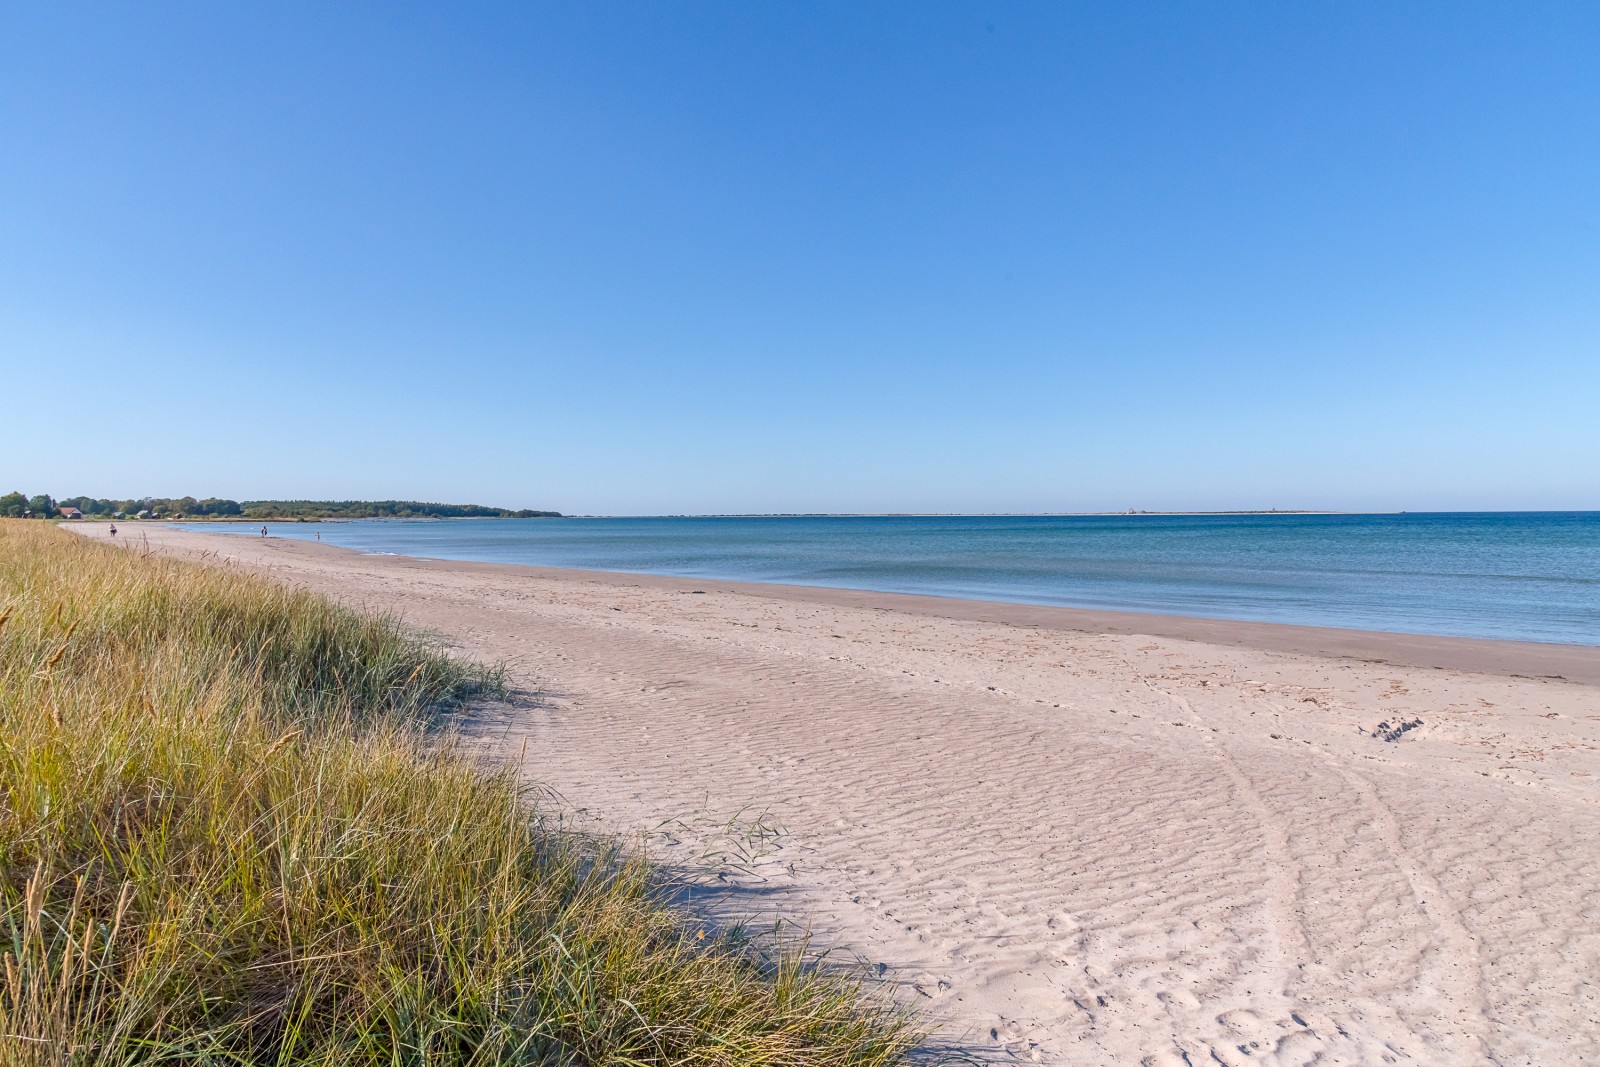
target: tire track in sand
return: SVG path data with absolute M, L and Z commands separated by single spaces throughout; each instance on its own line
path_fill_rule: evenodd
M 1392 808 L 1383 801 L 1372 781 L 1349 767 L 1343 759 L 1312 745 L 1308 749 L 1343 780 L 1357 798 L 1394 865 L 1409 885 L 1419 911 L 1437 936 L 1433 946 L 1436 951 L 1418 951 L 1417 958 L 1428 961 L 1432 985 L 1447 993 L 1451 1000 L 1471 1006 L 1471 1015 L 1459 1024 L 1482 1061 L 1498 1065 L 1501 1061 L 1492 1052 L 1482 979 L 1483 965 L 1475 936 L 1467 929 L 1461 913 L 1441 884 L 1404 844 L 1399 820 Z M 1282 717 L 1293 714 L 1287 708 L 1269 701 L 1269 705 Z
M 1284 822 L 1272 810 L 1228 748 L 1218 738 L 1209 723 L 1186 698 L 1159 685 L 1125 659 L 1122 664 L 1141 684 L 1179 709 L 1198 730 L 1206 747 L 1216 758 L 1243 805 L 1253 816 L 1261 834 L 1265 859 L 1268 940 L 1274 950 L 1274 960 L 1262 968 L 1275 984 L 1274 993 L 1280 1001 L 1280 1019 L 1298 1019 L 1296 1002 L 1289 988 L 1311 958 L 1311 945 L 1304 929 L 1297 879 L 1291 873 L 1295 866 Z M 1214 1046 L 1203 1050 L 1212 1062 L 1227 1063 Z M 1237 1047 L 1245 1056 L 1253 1055 L 1247 1044 Z M 1184 1050 L 1183 1059 L 1188 1061 L 1188 1050 Z

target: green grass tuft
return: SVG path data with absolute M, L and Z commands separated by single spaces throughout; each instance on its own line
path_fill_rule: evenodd
M 796 950 L 704 941 L 659 899 L 646 864 L 606 843 L 551 829 L 529 804 L 511 770 L 487 769 L 426 730 L 441 706 L 502 688 L 496 673 L 451 657 L 389 618 L 355 613 L 308 592 L 249 575 L 109 548 L 41 525 L 0 519 L 0 1064 L 426 1065 L 507 1064 L 883 1065 L 901 1063 L 915 1036 L 904 1015 L 856 981 L 808 968 Z

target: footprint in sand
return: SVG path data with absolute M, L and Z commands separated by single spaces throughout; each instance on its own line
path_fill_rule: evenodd
M 1144 1057 L 1139 1061 L 1140 1067 L 1197 1067 L 1196 1061 L 1185 1052 L 1178 1049 L 1169 1049 Z
M 1059 911 L 1054 913 L 1047 919 L 1046 926 L 1056 937 L 1069 937 L 1080 932 L 1081 926 L 1074 915 L 1065 911 Z

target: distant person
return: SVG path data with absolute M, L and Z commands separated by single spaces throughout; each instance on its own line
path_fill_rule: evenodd
M 260 536 L 265 539 L 268 535 L 268 531 L 267 526 L 263 525 L 260 531 Z
M 109 528 L 109 532 L 110 536 L 114 538 L 117 534 L 117 530 L 116 526 L 113 522 Z
M 320 531 L 316 531 L 316 539 L 319 543 L 321 540 L 321 536 Z

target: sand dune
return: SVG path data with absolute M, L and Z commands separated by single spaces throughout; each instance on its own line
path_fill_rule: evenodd
M 214 552 L 456 636 L 472 653 L 508 660 L 520 682 L 543 689 L 543 703 L 476 726 L 516 753 L 526 737 L 526 771 L 605 826 L 636 831 L 683 817 L 651 839 L 669 857 L 715 844 L 721 818 L 767 810 L 783 835 L 769 839 L 729 890 L 752 912 L 787 914 L 878 964 L 941 1022 L 941 1037 L 995 1061 L 1090 1064 L 1580 1064 L 1600 1061 L 1600 693 L 1600 651 L 1360 636 L 1345 658 L 1307 652 L 1317 635 L 1263 627 L 1253 648 L 1248 629 L 1167 619 L 1080 631 L 1084 614 L 994 607 L 921 610 L 913 599 L 363 556 L 322 546 L 156 529 L 149 540 L 177 552 Z M 1421 720 L 1393 742 L 1379 733 Z

